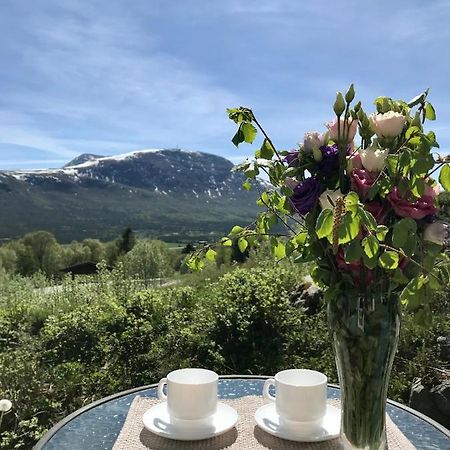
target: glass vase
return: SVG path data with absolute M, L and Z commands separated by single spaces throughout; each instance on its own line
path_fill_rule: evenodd
M 341 392 L 342 417 L 341 422 L 341 439 L 343 448 L 347 449 L 382 450 L 387 448 L 385 424 L 385 416 L 388 384 L 394 357 L 397 347 L 400 325 L 400 302 L 397 294 L 386 295 L 386 294 L 365 293 L 352 295 L 342 295 L 331 300 L 328 304 L 328 319 L 333 341 Z

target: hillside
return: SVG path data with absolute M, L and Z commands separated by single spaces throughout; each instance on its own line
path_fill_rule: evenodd
M 81 155 L 60 169 L 24 171 L 0 171 L 0 206 L 2 213 L 0 224 L 0 239 L 17 238 L 30 230 L 44 229 L 52 232 L 63 242 L 90 237 L 105 239 L 114 237 L 128 226 L 144 234 L 176 240 L 194 238 L 203 238 L 228 231 L 232 225 L 246 223 L 254 217 L 257 192 L 242 189 L 243 175 L 231 172 L 233 164 L 224 158 L 211 154 L 174 149 L 160 150 L 156 149 L 138 151 L 109 157 L 87 154 Z

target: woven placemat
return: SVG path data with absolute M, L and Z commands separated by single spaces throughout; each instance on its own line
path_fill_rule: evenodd
M 229 449 L 252 450 L 256 449 L 287 450 L 337 450 L 341 448 L 339 439 L 336 439 L 318 443 L 303 443 L 285 440 L 272 436 L 261 429 L 255 424 L 254 415 L 257 409 L 264 404 L 262 397 L 249 396 L 231 400 L 221 400 L 221 402 L 228 404 L 237 410 L 239 417 L 236 427 L 221 435 L 213 438 L 199 441 L 176 441 L 157 436 L 144 428 L 142 420 L 143 414 L 151 407 L 157 404 L 159 400 L 137 396 L 131 405 L 124 425 L 112 450 L 143 450 L 147 449 L 160 450 L 210 450 Z M 411 443 L 401 432 L 388 416 L 386 423 L 389 450 L 416 450 Z M 337 400 L 329 400 L 330 404 L 339 407 L 341 403 Z

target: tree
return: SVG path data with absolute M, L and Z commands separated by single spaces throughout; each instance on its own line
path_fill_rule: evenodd
M 121 237 L 118 242 L 119 251 L 121 254 L 125 254 L 131 251 L 133 248 L 135 244 L 136 240 L 135 235 L 131 228 L 127 227 L 123 233 Z
M 185 247 L 183 248 L 181 253 L 183 254 L 187 254 L 191 253 L 195 250 L 195 246 L 191 243 L 189 243 L 191 242 L 187 243 Z
M 124 258 L 124 265 L 126 270 L 130 275 L 144 280 L 152 278 L 166 277 L 172 274 L 173 270 L 174 254 L 164 242 L 156 240 L 139 240 L 133 250 L 126 254 Z
M 26 249 L 22 256 L 26 258 L 31 256 L 34 260 L 32 266 L 34 266 L 35 271 L 41 271 L 48 275 L 54 274 L 58 268 L 59 257 L 60 251 L 60 247 L 53 234 L 46 231 L 38 231 L 26 234 L 19 242 L 23 244 L 26 248 Z

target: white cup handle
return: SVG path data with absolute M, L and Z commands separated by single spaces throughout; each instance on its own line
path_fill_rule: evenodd
M 269 393 L 269 389 L 271 385 L 275 386 L 275 380 L 272 378 L 270 378 L 265 381 L 263 389 L 263 395 L 264 399 L 271 401 L 271 402 L 275 402 L 276 399 L 275 396 L 274 396 Z
M 165 384 L 166 386 L 167 382 L 167 378 L 163 378 L 159 381 L 157 389 L 157 396 L 159 400 L 166 400 L 167 398 L 167 397 L 163 390 Z

